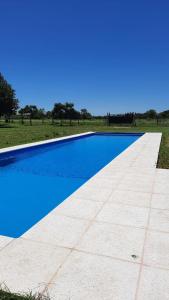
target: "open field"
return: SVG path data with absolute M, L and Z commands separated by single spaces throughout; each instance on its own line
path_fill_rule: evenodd
M 65 136 L 73 134 L 82 133 L 87 131 L 116 132 L 162 132 L 163 134 L 159 157 L 158 166 L 160 168 L 169 168 L 169 127 L 166 123 L 162 125 L 158 125 L 154 122 L 149 121 L 139 120 L 136 127 L 118 126 L 107 126 L 103 120 L 85 121 L 81 121 L 80 125 L 77 124 L 77 121 L 72 122 L 71 127 L 68 122 L 61 126 L 57 123 L 52 126 L 51 121 L 45 121 L 43 125 L 42 122 L 38 120 L 33 120 L 33 125 L 30 127 L 28 119 L 23 126 L 18 120 L 6 125 L 4 122 L 0 121 L 0 148 L 2 148 L 20 144 L 33 142 L 37 141 Z

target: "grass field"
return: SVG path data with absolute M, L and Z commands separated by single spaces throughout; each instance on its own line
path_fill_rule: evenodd
M 0 148 L 2 148 L 20 144 L 33 142 L 48 139 L 80 133 L 89 131 L 122 132 L 162 132 L 163 135 L 160 150 L 158 164 L 158 168 L 169 168 L 169 125 L 165 124 L 157 126 L 155 122 L 146 121 L 142 120 L 138 122 L 136 127 L 114 126 L 107 126 L 103 120 L 90 121 L 86 121 L 82 122 L 78 126 L 77 122 L 72 122 L 72 127 L 68 123 L 61 126 L 57 123 L 52 125 L 50 121 L 45 121 L 43 125 L 42 122 L 38 120 L 33 120 L 33 125 L 31 126 L 29 125 L 29 121 L 23 125 L 18 121 L 6 125 L 4 122 L 0 122 Z
M 34 295 L 30 294 L 26 295 L 22 295 L 14 294 L 8 291 L 0 290 L 0 300 L 50 300 L 48 296 L 43 296 L 39 294 L 40 295 Z

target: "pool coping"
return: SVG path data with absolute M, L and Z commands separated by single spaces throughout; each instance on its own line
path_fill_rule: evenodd
M 87 264 L 90 255 L 94 265 L 97 258 L 106 267 L 103 276 L 111 276 L 107 263 L 112 264 L 112 268 L 124 268 L 124 270 L 119 272 L 122 281 L 126 266 L 134 272 L 135 278 L 126 283 L 126 289 L 130 291 L 128 297 L 126 294 L 126 300 L 137 299 L 144 299 L 139 297 L 140 289 L 142 289 L 142 276 L 143 270 L 146 266 L 144 259 L 144 248 L 146 243 L 149 223 L 149 217 L 142 224 L 139 218 L 134 225 L 128 224 L 123 225 L 112 223 L 105 213 L 106 206 L 108 205 L 113 193 L 125 191 L 127 197 L 128 193 L 132 193 L 150 195 L 151 200 L 156 187 L 156 183 L 155 179 L 159 172 L 156 168 L 162 133 L 145 133 L 77 190 L 18 239 L 7 239 L 0 251 L 0 259 L 2 262 L 2 267 L 0 264 L 0 282 L 5 282 L 12 291 L 20 291 L 24 292 L 29 289 L 45 292 L 48 290 L 52 297 L 58 296 L 58 300 L 62 299 L 67 300 L 69 296 L 67 286 L 71 286 L 70 293 L 77 294 L 69 281 L 72 280 L 76 286 L 77 282 L 76 273 L 72 273 L 74 268 L 75 259 L 79 258 L 79 263 L 86 259 Z M 145 236 L 142 242 L 144 246 L 138 259 L 134 259 L 121 257 L 118 253 L 114 256 L 105 254 L 104 249 L 102 254 L 84 250 L 82 241 L 88 237 L 88 233 L 94 224 L 101 226 L 107 224 L 128 230 L 131 229 L 144 231 Z M 106 294 L 99 297 L 97 293 L 97 274 L 93 274 L 94 270 L 87 270 L 91 275 L 96 285 L 96 289 L 93 293 L 97 295 L 96 300 L 103 296 L 107 299 Z M 62 296 L 59 286 L 64 282 L 64 272 L 72 274 L 70 278 L 65 279 L 65 289 Z M 60 228 L 56 222 L 56 216 L 63 225 L 63 233 L 59 235 Z M 152 264 L 148 265 L 152 273 L 154 269 L 160 272 L 158 266 Z M 57 249 L 58 253 L 55 258 L 50 257 L 52 248 L 52 252 Z M 148 210 L 148 216 L 151 210 L 150 205 L 146 207 L 142 206 L 142 211 Z M 137 212 L 139 210 L 137 205 L 127 204 L 133 209 Z M 58 264 L 55 268 L 55 272 L 52 268 L 55 261 L 60 256 Z M 85 279 L 85 266 L 79 271 Z M 31 281 L 29 271 L 36 274 L 35 278 Z M 16 271 L 15 278 L 10 274 L 11 270 Z M 121 293 L 120 285 L 116 291 L 117 295 Z M 32 143 L 30 145 L 39 145 L 44 142 Z M 127 206 L 120 202 L 121 209 Z M 75 207 L 70 207 L 70 199 Z M 78 216 L 73 216 L 74 211 L 77 212 Z M 90 206 L 90 211 L 87 207 L 85 212 L 85 206 Z M 45 271 L 45 265 L 50 269 Z M 97 209 L 96 214 L 91 210 Z M 111 288 L 108 283 L 107 289 Z M 52 139 L 53 142 L 59 139 Z M 38 250 L 39 257 L 36 255 Z M 81 136 L 81 134 L 72 136 Z M 78 208 L 78 202 L 81 208 Z M 135 242 L 137 245 L 137 237 Z M 90 281 L 86 284 L 90 285 Z

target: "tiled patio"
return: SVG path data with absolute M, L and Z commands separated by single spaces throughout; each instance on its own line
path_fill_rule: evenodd
M 160 133 L 147 133 L 139 139 L 48 215 L 18 239 L 14 240 L 4 237 L 0 237 L 0 282 L 4 282 L 11 290 L 25 292 L 30 290 L 50 293 L 51 299 L 64 300 L 169 300 L 169 170 L 156 169 L 158 155 L 161 137 Z

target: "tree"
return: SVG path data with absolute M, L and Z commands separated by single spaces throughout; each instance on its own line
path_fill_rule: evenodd
M 65 114 L 65 105 L 61 103 L 56 103 L 55 102 L 54 107 L 52 111 L 52 120 L 55 119 L 60 119 L 60 125 L 62 125 L 62 119 L 64 118 Z
M 21 114 L 21 123 L 24 124 L 24 109 L 22 107 L 18 112 L 20 116 Z
M 24 116 L 29 117 L 30 123 L 31 126 L 32 124 L 32 119 L 37 117 L 38 112 L 38 108 L 34 105 L 27 105 L 18 112 L 20 113 L 22 117 L 22 121 Z M 23 124 L 23 121 L 22 122 Z
M 160 118 L 169 118 L 169 110 L 165 110 L 167 111 L 160 112 L 159 115 Z
M 156 110 L 152 109 L 149 110 L 145 112 L 145 117 L 147 118 L 151 118 L 153 119 L 157 118 L 157 114 Z
M 75 110 L 74 109 L 74 114 L 73 119 L 78 120 L 78 125 L 79 123 L 80 118 L 81 120 L 81 115 L 79 111 Z
M 92 116 L 91 115 L 86 108 L 82 108 L 84 109 L 80 109 L 82 110 L 80 111 L 82 119 L 90 119 Z
M 49 119 L 53 118 L 52 117 L 52 112 L 51 111 L 47 111 L 46 113 L 46 117 Z
M 54 104 L 54 107 L 52 111 L 52 119 L 60 119 L 60 123 L 62 126 L 62 120 L 65 119 L 69 120 L 71 126 L 71 122 L 74 118 L 74 120 L 79 120 L 80 118 L 80 112 L 75 109 L 74 107 L 74 103 L 70 102 L 67 102 L 63 104 L 59 102 Z
M 46 114 L 45 113 L 45 109 L 41 108 L 39 110 L 38 108 L 37 117 L 37 118 L 42 120 L 42 125 L 44 123 L 44 119 Z
M 10 119 L 12 114 L 15 114 L 19 106 L 19 102 L 17 98 L 16 97 L 15 91 L 10 84 L 6 81 L 1 73 L 0 74 L 0 116 L 3 116 L 4 114 L 5 120 L 7 123 Z
M 76 113 L 75 114 L 74 103 L 70 102 L 66 102 L 65 105 L 65 118 L 70 120 L 70 124 L 71 126 L 71 122 L 73 118 L 74 118 Z

